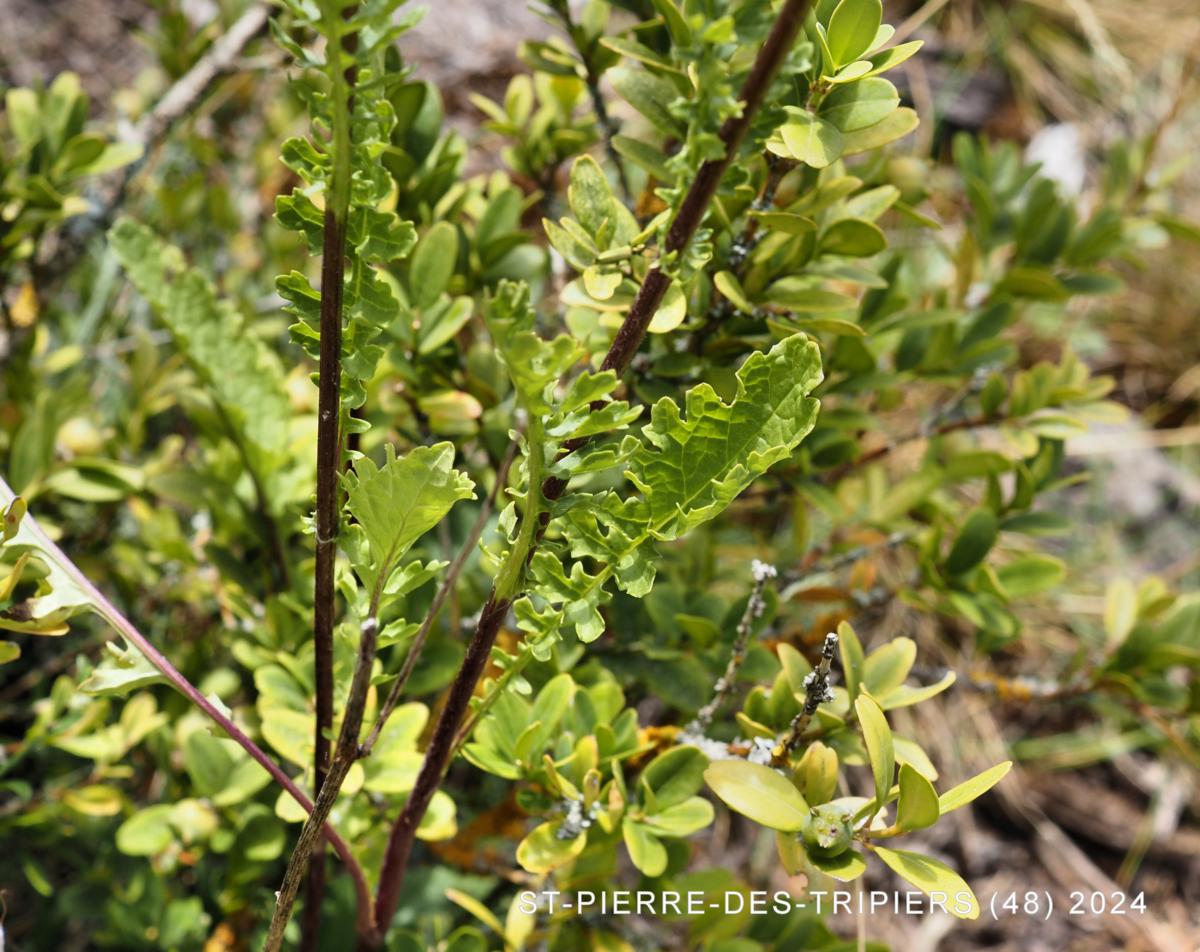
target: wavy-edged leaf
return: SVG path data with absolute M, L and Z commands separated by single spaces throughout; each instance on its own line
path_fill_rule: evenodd
M 114 642 L 104 644 L 106 655 L 80 687 L 81 692 L 95 696 L 124 695 L 133 690 L 152 684 L 167 682 L 162 675 L 136 647 L 130 645 L 122 637 L 120 646 Z
M 803 335 L 794 335 L 778 343 L 770 352 L 752 354 L 737 372 L 737 391 L 732 403 L 725 403 L 707 383 L 693 388 L 686 394 L 686 418 L 672 399 L 663 397 L 654 405 L 651 422 L 643 432 L 648 442 L 634 455 L 629 476 L 644 494 L 652 532 L 661 539 L 672 539 L 718 515 L 746 487 L 773 464 L 789 456 L 815 423 L 819 403 L 808 395 L 822 379 L 818 345 Z
M 289 425 L 292 416 L 282 367 L 276 354 L 247 329 L 243 320 L 231 304 L 218 298 L 214 286 L 197 271 L 186 267 L 181 251 L 159 239 L 151 230 L 127 218 L 120 218 L 109 232 L 110 245 L 135 286 L 149 303 L 216 404 L 235 439 L 244 450 L 251 470 L 266 488 L 264 499 L 269 508 L 277 513 L 289 497 L 273 485 L 273 478 L 289 456 Z
M 18 552 L 15 563 L 0 584 L 0 629 L 44 636 L 60 636 L 68 631 L 67 620 L 94 607 L 91 598 L 61 562 L 49 541 L 26 515 L 26 502 L 15 495 L 5 481 L 0 478 L 0 505 L 4 513 L 4 541 L 0 543 L 0 550 L 12 549 Z M 32 596 L 14 602 L 11 597 L 19 582 L 30 577 L 36 578 L 36 590 Z
M 370 561 L 355 566 L 366 585 L 373 587 L 384 582 L 415 541 L 441 521 L 458 500 L 474 497 L 474 484 L 467 476 L 453 468 L 455 453 L 453 443 L 443 442 L 430 447 L 418 447 L 398 458 L 389 444 L 385 463 L 379 467 L 367 458 L 360 460 L 346 478 L 347 508 L 361 528 L 368 544 Z
M 530 413 L 545 416 L 550 413 L 552 405 L 546 390 L 561 378 L 567 370 L 583 358 L 585 351 L 575 340 L 564 333 L 546 342 L 534 330 L 535 316 L 530 303 L 528 285 L 503 280 L 484 310 L 485 321 L 496 347 L 523 404 Z

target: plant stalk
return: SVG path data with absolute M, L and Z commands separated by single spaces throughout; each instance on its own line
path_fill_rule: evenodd
M 433 624 L 454 587 L 468 558 L 477 545 L 498 498 L 504 489 L 518 443 L 513 440 L 500 466 L 493 491 L 485 500 L 473 526 L 448 570 L 409 648 L 399 674 L 393 683 L 371 730 L 361 746 L 360 756 L 369 756 L 383 728 L 398 704 L 404 689 L 418 661 Z
M 276 952 L 281 947 L 286 927 L 309 860 L 320 839 L 323 827 L 336 801 L 349 770 L 359 756 L 358 739 L 362 724 L 378 638 L 377 598 L 369 616 L 361 626 L 360 645 L 337 746 L 336 754 L 310 814 L 292 851 L 277 897 L 263 952 Z M 369 907 L 359 909 L 358 932 L 369 933 L 373 925 Z
M 555 9 L 563 23 L 563 27 L 579 56 L 584 73 L 584 79 L 602 135 L 605 151 L 616 172 L 623 197 L 628 201 L 634 197 L 623 162 L 613 143 L 617 128 L 607 109 L 600 86 L 600 76 L 597 72 L 589 44 L 583 28 L 574 22 L 568 2 Z
M 493 645 L 513 599 L 519 592 L 526 564 L 533 550 L 541 506 L 544 445 L 541 420 L 531 416 L 528 431 L 527 483 L 521 527 L 482 611 L 463 662 L 449 689 L 445 704 L 438 718 L 413 789 L 391 831 L 376 897 L 376 941 L 382 939 L 395 913 L 409 858 L 420 823 L 441 783 L 453 753 L 459 728 L 468 712 L 470 700 L 488 662 Z
M 320 795 L 329 768 L 334 688 L 333 661 L 333 633 L 336 609 L 335 572 L 340 503 L 339 484 L 344 457 L 341 398 L 342 321 L 346 247 L 346 227 L 351 195 L 352 158 L 351 153 L 352 68 L 344 62 L 345 41 L 335 41 L 341 30 L 341 19 L 355 7 L 328 0 L 323 5 L 325 35 L 330 38 L 326 53 L 331 92 L 332 136 L 331 147 L 332 167 L 325 207 L 322 257 L 315 529 L 316 533 L 313 630 L 315 682 L 314 791 Z M 309 871 L 303 948 L 314 949 L 325 874 L 322 851 L 318 851 Z
M 742 106 L 740 114 L 727 120 L 720 130 L 719 137 L 724 147 L 723 157 L 706 162 L 700 167 L 671 224 L 663 248 L 663 256 L 670 256 L 686 249 L 701 224 L 727 170 L 736 155 L 754 116 L 761 107 L 772 83 L 793 45 L 807 15 L 811 0 L 786 0 L 768 37 L 758 54 L 739 96 Z M 600 370 L 614 370 L 619 377 L 624 374 L 638 350 L 670 284 L 668 276 L 656 265 L 648 271 L 631 306 L 604 359 Z M 543 488 L 543 494 L 550 502 L 560 498 L 566 487 L 566 481 L 559 477 L 549 477 Z M 585 438 L 564 443 L 564 452 L 573 452 L 585 443 Z
M 737 626 L 731 653 L 724 672 L 715 684 L 713 698 L 698 711 L 695 719 L 688 725 L 687 730 L 702 735 L 706 733 L 716 714 L 733 693 L 739 671 L 745 659 L 754 624 L 762 615 L 766 607 L 763 594 L 768 580 L 775 578 L 778 573 L 774 566 L 755 559 L 752 568 L 754 584 L 742 616 Z
M 447 699 L 433 733 L 413 791 L 392 828 L 375 904 L 376 942 L 381 941 L 395 913 L 417 829 L 447 769 L 459 729 L 511 601 L 518 595 L 525 565 L 535 549 L 542 529 L 541 509 L 545 502 L 558 499 L 566 489 L 566 481 L 552 476 L 541 483 L 541 434 L 531 419 L 529 487 L 519 537 L 483 609 L 463 663 L 448 692 Z M 812 0 L 786 0 L 739 94 L 743 105 L 739 115 L 728 120 L 719 132 L 724 148 L 723 158 L 702 164 L 670 227 L 664 246 L 665 256 L 684 251 L 698 229 L 726 171 L 797 36 Z M 623 375 L 639 347 L 671 281 L 657 265 L 649 271 L 600 368 Z
M 831 667 L 839 642 L 838 635 L 832 632 L 826 635 L 818 664 L 807 676 L 804 681 L 805 699 L 801 709 L 792 720 L 786 735 L 772 751 L 772 762 L 776 767 L 786 763 L 787 759 L 802 743 L 804 734 L 821 704 L 833 700 L 830 676 Z
M 314 808 L 313 802 L 286 772 L 248 736 L 220 708 L 201 693 L 115 606 L 79 569 L 45 533 L 30 514 L 26 513 L 21 526 L 27 528 L 36 539 L 40 549 L 70 576 L 73 583 L 86 595 L 94 610 L 125 639 L 137 648 L 171 685 L 211 719 L 310 814 Z M 371 908 L 371 896 L 365 875 L 347 843 L 327 824 L 323 832 L 353 878 L 361 916 Z M 0 503 L 5 508 L 17 497 L 6 482 L 0 477 Z

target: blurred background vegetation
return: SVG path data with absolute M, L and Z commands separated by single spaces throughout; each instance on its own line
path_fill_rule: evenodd
M 952 186 L 952 136 L 960 130 L 1015 144 L 1086 207 L 1102 192 L 1159 205 L 1139 222 L 1139 253 L 1119 263 L 1124 294 L 1091 297 L 1022 324 L 1016 341 L 1025 367 L 1074 349 L 1093 371 L 1114 377 L 1116 399 L 1136 414 L 1073 438 L 1066 443 L 1067 471 L 1089 477 L 1055 492 L 1052 508 L 1075 528 L 1051 542 L 1070 570 L 1059 592 L 1021 608 L 1027 635 L 985 673 L 918 709 L 914 733 L 945 762 L 1002 759 L 1009 748 L 1023 767 L 1000 795 L 937 834 L 958 840 L 976 893 L 1045 888 L 1063 896 L 1078 885 L 1145 889 L 1155 927 L 1110 917 L 1042 923 L 1023 915 L 968 931 L 973 948 L 1053 949 L 1183 948 L 1200 934 L 1200 772 L 1196 747 L 1172 738 L 1171 725 L 1138 723 L 1137 712 L 1064 697 L 1061 659 L 1079 653 L 1080 632 L 1103 629 L 1107 593 L 1115 580 L 1156 578 L 1179 592 L 1200 589 L 1200 163 L 1193 162 L 1200 135 L 1200 18 L 1194 0 L 927 0 L 889 0 L 884 13 L 902 38 L 925 39 L 925 52 L 900 69 L 897 84 L 924 122 L 894 157 L 893 180 L 927 188 L 943 220 L 961 218 L 964 198 Z M 238 54 L 233 69 L 150 145 L 143 159 L 86 144 L 51 171 L 40 217 L 21 235 L 1 227 L 0 458 L 12 484 L 33 485 L 72 535 L 73 555 L 152 625 L 149 634 L 186 643 L 190 671 L 210 671 L 201 690 L 222 693 L 220 652 L 201 638 L 214 614 L 231 621 L 238 591 L 214 591 L 221 581 L 204 558 L 234 558 L 203 540 L 214 529 L 198 516 L 189 524 L 136 495 L 148 487 L 168 498 L 187 499 L 192 489 L 170 475 L 186 458 L 190 381 L 144 304 L 129 292 L 99 237 L 118 206 L 170 236 L 271 339 L 286 332 L 273 287 L 275 274 L 304 266 L 303 250 L 273 221 L 274 197 L 291 186 L 277 144 L 304 122 L 300 106 L 286 89 L 282 55 L 269 41 L 255 41 Z M 210 899 L 245 889 L 262 902 L 285 844 L 281 828 L 248 821 L 227 848 L 242 857 L 225 881 L 182 849 L 169 859 L 128 855 L 112 844 L 121 815 L 159 798 L 165 779 L 153 764 L 196 770 L 164 725 L 184 736 L 190 715 L 174 698 L 141 711 L 53 693 L 101 656 L 105 634 L 84 625 L 66 651 L 56 639 L 26 639 L 20 662 L 0 668 L 0 911 L 11 947 L 126 948 L 240 948 L 237 908 Z M 156 130 L 151 108 L 244 13 L 235 0 L 7 0 L 0 35 L 0 85 L 50 89 L 37 109 L 61 109 L 64 127 L 117 140 Z M 471 142 L 467 170 L 484 176 L 497 169 L 504 140 L 489 130 L 471 95 L 502 99 L 510 78 L 526 70 L 516 48 L 550 29 L 521 5 L 503 0 L 435 0 L 422 24 L 400 42 L 406 60 L 442 89 L 446 122 Z M 945 647 L 965 640 L 956 623 L 894 603 L 873 608 L 876 625 Z M 446 865 L 422 884 L 430 910 L 459 915 L 442 897 L 446 885 L 469 886 L 481 860 L 454 839 L 441 850 Z M 936 947 L 935 921 L 895 919 L 878 936 L 905 950 Z M 48 716 L 110 725 L 102 752 L 58 737 Z M 774 861 L 717 838 L 713 862 L 750 868 Z M 287 376 L 293 406 L 309 408 L 316 397 L 301 366 Z M 453 402 L 431 409 L 449 433 L 479 410 Z M 871 580 L 901 571 L 883 548 L 860 568 Z M 943 648 L 935 662 L 970 672 L 972 661 Z M 813 612 L 812 629 L 822 631 L 838 607 Z M 72 753 L 108 764 L 101 781 Z M 258 567 L 221 565 L 233 577 Z M 948 718 L 966 733 L 947 735 Z

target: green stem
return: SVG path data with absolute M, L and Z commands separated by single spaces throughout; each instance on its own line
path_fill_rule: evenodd
M 417 828 L 441 782 L 474 691 L 513 598 L 519 595 L 526 565 L 542 530 L 538 515 L 545 502 L 558 500 L 566 490 L 567 480 L 552 476 L 539 485 L 543 468 L 541 431 L 531 427 L 528 437 L 531 448 L 527 505 L 517 540 L 483 608 L 463 662 L 451 686 L 428 747 L 416 784 L 390 835 L 375 905 L 376 944 L 382 941 L 396 910 Z M 724 147 L 722 156 L 705 162 L 697 172 L 672 221 L 662 248 L 665 255 L 681 253 L 690 245 L 731 162 L 735 159 L 753 118 L 765 100 L 773 80 L 793 46 L 812 0 L 784 0 L 772 27 L 741 89 L 742 112 L 724 123 L 718 137 Z M 600 368 L 623 376 L 645 337 L 649 325 L 670 284 L 668 276 L 656 266 L 648 272 Z M 562 448 L 569 452 L 579 449 L 586 440 L 574 440 Z
M 409 858 L 420 823 L 441 783 L 457 745 L 460 727 L 466 717 L 475 688 L 486 667 L 494 643 L 514 597 L 520 590 L 528 560 L 536 539 L 544 500 L 542 491 L 545 445 L 541 418 L 531 415 L 527 436 L 528 446 L 525 503 L 517 538 L 504 562 L 483 609 L 463 662 L 448 691 L 445 703 L 435 725 L 419 772 L 409 798 L 392 828 L 376 895 L 374 944 L 381 942 L 395 913 Z
M 486 692 L 454 739 L 453 756 L 466 744 L 475 728 L 516 677 L 521 674 L 533 658 L 532 647 L 525 641 L 520 654 Z
M 544 456 L 543 422 L 535 416 L 531 416 L 527 437 L 529 449 L 527 461 L 527 487 L 523 503 L 522 516 L 517 538 L 494 583 L 494 593 L 498 599 L 510 599 L 519 589 L 537 532 L 542 501 L 541 485 L 543 480 Z

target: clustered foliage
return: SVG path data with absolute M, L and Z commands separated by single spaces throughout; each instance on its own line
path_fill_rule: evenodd
M 918 52 L 919 41 L 894 44 L 879 0 L 820 0 L 812 9 L 760 0 L 591 0 L 577 13 L 563 0 L 536 5 L 558 35 L 521 47 L 531 74 L 514 77 L 501 103 L 472 98 L 503 145 L 504 170 L 469 176 L 464 138 L 445 125 L 440 91 L 404 67 L 396 41 L 415 20 L 397 0 L 286 0 L 271 27 L 312 130 L 278 149 L 286 175 L 255 268 L 274 261 L 291 340 L 258 309 L 263 277 L 233 270 L 218 281 L 155 232 L 180 228 L 151 204 L 112 226 L 104 250 L 135 290 L 120 306 L 140 317 L 127 355 L 93 358 L 44 323 L 15 341 L 4 384 L 24 397 L 15 426 L 5 422 L 0 626 L 22 637 L 0 643 L 0 663 L 14 661 L 91 609 L 124 640 L 58 668 L 0 773 L 23 813 L 0 812 L 0 832 L 36 846 L 54 825 L 99 859 L 58 892 L 31 852 L 22 872 L 48 905 L 42 938 L 84 909 L 97 945 L 198 948 L 216 920 L 245 925 L 256 941 L 315 941 L 314 920 L 332 949 L 358 939 L 396 949 L 632 948 L 621 923 L 522 907 L 511 882 L 571 892 L 627 883 L 648 889 L 747 889 L 737 872 L 697 858 L 718 804 L 773 832 L 782 869 L 847 882 L 885 867 L 926 893 L 972 894 L 952 865 L 922 852 L 920 832 L 989 791 L 1011 767 L 1002 761 L 957 784 L 944 784 L 904 710 L 961 685 L 961 671 L 917 664 L 915 638 L 882 636 L 881 604 L 940 621 L 985 662 L 1021 642 L 1023 606 L 1062 583 L 1068 567 L 1046 544 L 1071 528 L 1046 500 L 1078 478 L 1064 470 L 1064 440 L 1121 411 L 1071 350 L 1029 367 L 1010 332 L 1122 287 L 1112 267 L 1155 240 L 1150 199 L 1114 181 L 1091 210 L 1078 209 L 1011 146 L 957 136 L 947 169 L 904 150 L 918 118 L 886 75 Z M 1081 629 L 1079 654 L 1059 671 L 1065 690 L 1117 721 L 1148 705 L 1195 744 L 1200 603 L 1154 579 L 1111 586 L 1103 631 Z M 46 92 L 10 90 L 4 154 L 0 275 L 33 259 L 41 232 L 76 211 L 73 183 L 133 157 L 84 130 L 77 83 L 62 78 Z M 758 917 L 703 917 L 687 924 L 689 948 L 837 948 L 839 941 L 811 909 Z M 334 543 L 331 724 L 319 723 L 313 544 Z M 803 16 L 732 156 L 725 135 L 772 30 Z M 335 536 L 311 518 L 317 431 L 334 436 Z M 632 309 L 657 274 L 668 282 L 632 365 L 611 361 Z M 289 917 L 305 862 L 325 864 L 324 819 L 338 838 L 327 893 L 309 883 L 304 929 Z M 731 158 L 693 236 L 669 245 L 696 181 Z M 87 405 L 90 380 L 119 373 L 94 422 Z M 335 367 L 335 426 L 316 394 Z M 14 768 L 23 762 L 47 778 L 44 796 Z M 975 899 L 949 911 L 977 917 Z M 321 768 L 318 739 L 335 746 Z

